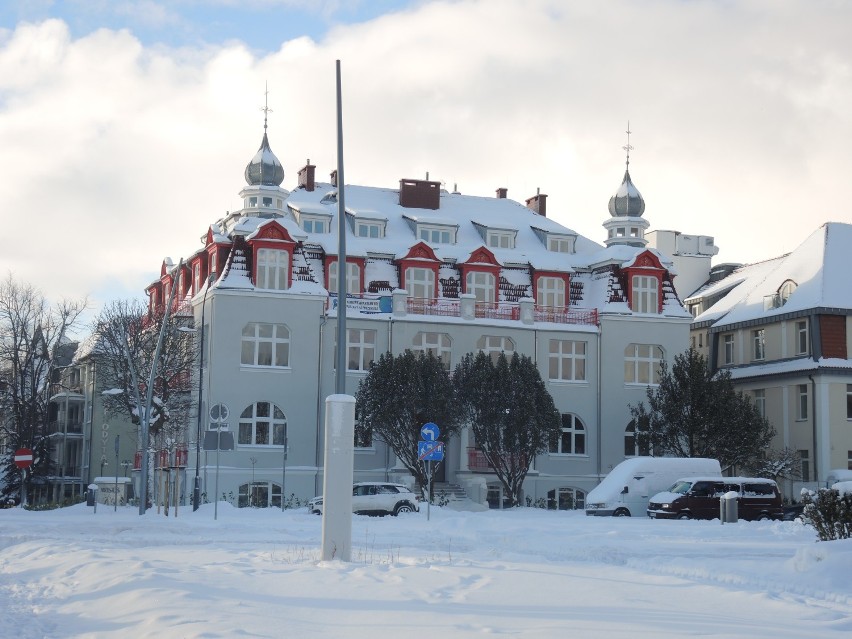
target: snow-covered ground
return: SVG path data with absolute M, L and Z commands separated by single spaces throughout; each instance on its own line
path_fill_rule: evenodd
M 315 637 L 358 639 L 439 637 L 448 638 L 505 635 L 532 638 L 766 637 L 791 638 L 852 637 L 852 540 L 818 543 L 813 530 L 795 522 L 751 522 L 654 521 L 643 518 L 586 518 L 583 513 L 519 509 L 509 511 L 459 512 L 444 507 L 400 517 L 354 517 L 352 562 L 319 561 L 321 518 L 301 510 L 239 510 L 221 503 L 215 522 L 212 505 L 181 510 L 178 517 L 100 505 L 96 514 L 84 505 L 48 512 L 0 510 L 0 638 L 154 638 Z

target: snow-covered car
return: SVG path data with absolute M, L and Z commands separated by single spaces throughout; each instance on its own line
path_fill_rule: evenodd
M 353 485 L 352 498 L 352 509 L 355 514 L 384 515 L 389 514 L 396 515 L 403 513 L 419 511 L 418 498 L 406 485 L 384 482 L 358 482 Z M 311 499 L 308 503 L 309 512 L 321 515 L 323 507 L 323 496 L 318 496 Z

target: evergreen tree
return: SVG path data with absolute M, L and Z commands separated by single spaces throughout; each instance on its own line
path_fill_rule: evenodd
M 441 432 L 439 440 L 445 442 L 458 431 L 459 415 L 451 380 L 440 359 L 430 352 L 414 354 L 410 349 L 397 356 L 386 352 L 373 362 L 367 375 L 361 382 L 356 397 L 356 413 L 357 417 L 356 436 L 361 440 L 370 435 L 383 440 L 415 478 L 423 491 L 427 485 L 426 465 L 418 457 L 418 442 L 421 438 L 420 431 L 424 424 L 432 422 L 438 425 Z
M 637 436 L 641 444 L 648 444 L 655 454 L 682 457 L 706 457 L 718 459 L 723 468 L 750 466 L 764 456 L 775 433 L 771 425 L 760 414 L 750 398 L 735 390 L 728 371 L 712 374 L 705 358 L 693 348 L 677 356 L 670 371 L 664 361 L 661 366 L 659 386 L 647 389 L 648 409 L 644 403 L 630 407 L 633 418 L 638 425 Z
M 509 361 L 503 352 L 494 361 L 490 355 L 481 352 L 466 355 L 456 368 L 453 377 L 460 404 L 476 442 L 501 483 L 506 497 L 514 507 L 521 504 L 523 482 L 536 455 L 546 452 L 558 437 L 561 429 L 560 417 L 534 363 L 531 358 L 514 353 Z

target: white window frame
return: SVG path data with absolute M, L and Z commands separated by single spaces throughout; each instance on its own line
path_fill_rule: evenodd
M 734 364 L 735 358 L 735 354 L 734 333 L 728 333 L 723 336 L 724 352 L 724 364 L 729 365 Z
M 446 226 L 422 225 L 417 226 L 418 232 L 418 238 L 432 244 L 455 244 L 455 229 Z
M 659 314 L 659 281 L 656 277 L 644 275 L 633 275 L 631 283 L 632 287 L 631 310 L 638 313 L 648 313 Z
M 556 443 L 555 449 L 550 450 L 550 455 L 575 456 L 586 456 L 586 441 L 587 431 L 583 422 L 578 416 L 572 413 L 563 413 L 561 416 L 562 423 L 560 435 Z
M 346 261 L 346 294 L 361 294 L 360 283 L 360 266 L 358 263 Z M 339 259 L 329 263 L 329 292 L 335 295 L 338 291 L 338 281 Z
M 756 361 L 760 361 L 765 360 L 766 355 L 765 346 L 765 329 L 757 329 L 752 332 L 753 352 L 753 359 Z
M 549 343 L 548 366 L 548 376 L 551 381 L 570 382 L 586 382 L 586 368 L 587 342 L 583 341 L 550 339 Z
M 365 372 L 369 370 L 370 364 L 375 360 L 376 344 L 376 330 L 370 329 L 353 329 L 349 328 L 347 331 L 347 370 L 354 372 Z
M 571 253 L 572 242 L 570 238 L 561 236 L 548 236 L 547 247 L 548 251 L 562 253 Z
M 410 298 L 435 299 L 435 272 L 431 269 L 420 267 L 407 267 L 405 273 L 405 285 Z
M 486 243 L 488 247 L 507 249 L 515 249 L 515 233 L 511 231 L 488 230 L 486 234 Z
M 242 446 L 262 446 L 283 448 L 286 437 L 287 422 L 285 413 L 274 403 L 262 401 L 247 406 L 240 415 L 237 432 L 237 445 Z M 265 441 L 261 441 L 258 432 L 260 426 L 265 427 L 266 432 Z M 264 406 L 266 407 L 267 415 L 260 414 Z M 244 441 L 246 433 L 249 433 L 248 441 Z
M 281 484 L 271 481 L 256 481 L 240 484 L 238 491 L 238 499 L 237 504 L 239 508 L 246 507 L 260 507 L 281 508 L 282 488 Z M 268 498 L 267 502 L 260 505 L 255 499 L 256 490 L 261 488 L 266 490 Z
M 796 355 L 804 355 L 808 353 L 808 344 L 809 340 L 808 329 L 808 323 L 806 320 L 796 321 Z
M 483 335 L 477 340 L 477 349 L 491 357 L 493 363 L 496 364 L 500 354 L 504 352 L 507 354 L 507 358 L 511 356 L 515 351 L 515 343 L 511 338 L 503 336 Z
M 256 252 L 256 276 L 257 280 L 255 284 L 257 288 L 269 290 L 286 290 L 289 286 L 288 280 L 289 272 L 289 252 L 280 249 L 258 248 Z
M 452 339 L 450 335 L 445 333 L 421 331 L 416 333 L 412 341 L 412 352 L 417 353 L 431 353 L 440 360 L 444 369 L 449 371 L 451 367 L 452 345 Z
M 249 322 L 243 327 L 241 335 L 241 366 L 246 367 L 279 368 L 289 368 L 290 347 L 291 337 L 289 328 L 285 325 L 259 322 Z M 269 363 L 261 363 L 268 359 Z
M 572 487 L 557 487 L 548 491 L 548 508 L 554 510 L 584 510 L 585 504 L 586 492 L 581 489 Z M 561 508 L 563 496 L 568 497 L 573 505 L 570 509 Z
M 661 346 L 654 344 L 645 344 L 631 343 L 625 349 L 625 385 L 658 386 L 660 378 L 660 365 L 665 357 Z M 649 381 L 642 381 L 645 377 Z
M 754 403 L 757 411 L 761 417 L 766 418 L 766 393 L 765 389 L 756 389 L 753 391 L 754 397 Z
M 359 237 L 372 238 L 384 238 L 384 226 L 381 222 L 369 221 L 356 221 L 356 231 L 355 235 Z
M 324 234 L 328 233 L 328 220 L 324 218 L 314 217 L 303 215 L 301 217 L 302 229 L 306 232 L 318 234 Z
M 810 481 L 810 459 L 809 450 L 805 449 L 799 449 L 798 452 L 800 458 L 802 481 Z
M 537 278 L 536 295 L 536 304 L 541 307 L 549 307 L 564 308 L 566 304 L 566 297 L 565 282 L 562 278 L 550 276 L 542 276 Z
M 808 384 L 799 384 L 797 387 L 797 420 L 802 421 L 809 420 Z
M 200 291 L 201 285 L 201 266 L 200 262 L 195 262 L 193 265 L 193 293 L 196 294 Z
M 496 302 L 496 279 L 493 273 L 485 271 L 470 270 L 465 274 L 466 282 L 465 292 L 475 296 L 477 302 L 492 303 Z

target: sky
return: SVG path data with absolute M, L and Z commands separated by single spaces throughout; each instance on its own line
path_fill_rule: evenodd
M 694 637 L 769 639 L 846 639 L 852 630 L 852 540 L 817 542 L 814 530 L 798 522 L 734 522 L 588 517 L 581 511 L 548 511 L 530 508 L 467 513 L 438 507 L 397 517 L 353 516 L 351 561 L 321 561 L 321 518 L 301 509 L 238 509 L 222 502 L 214 519 L 213 504 L 163 515 L 152 509 L 141 517 L 134 507 L 78 506 L 50 511 L 0 510 L 0 636 L 22 639 L 191 639 L 291 637 L 369 639 L 394 636 L 459 639 L 492 636 L 556 639 L 572 636 L 594 639 L 656 639 Z
M 396 188 L 401 178 L 431 177 L 465 194 L 492 196 L 499 186 L 520 202 L 540 191 L 548 195 L 548 216 L 593 240 L 602 243 L 608 202 L 623 178 L 629 121 L 630 175 L 644 197 L 649 227 L 712 236 L 720 250 L 714 262 L 756 262 L 791 251 L 825 221 L 852 223 L 846 176 L 852 161 L 852 42 L 845 31 L 852 22 L 852 4 L 838 0 L 608 0 L 596 2 L 565 0 L 171 0 L 7 0 L 0 7 L 0 219 L 4 234 L 0 270 L 38 287 L 51 299 L 88 296 L 94 307 L 112 298 L 142 297 L 145 286 L 158 277 L 162 260 L 193 254 L 210 223 L 238 207 L 244 168 L 261 143 L 264 103 L 269 104 L 269 142 L 286 169 L 284 188 L 294 188 L 297 171 L 310 159 L 323 181 L 336 166 L 335 60 L 341 60 L 346 183 Z

